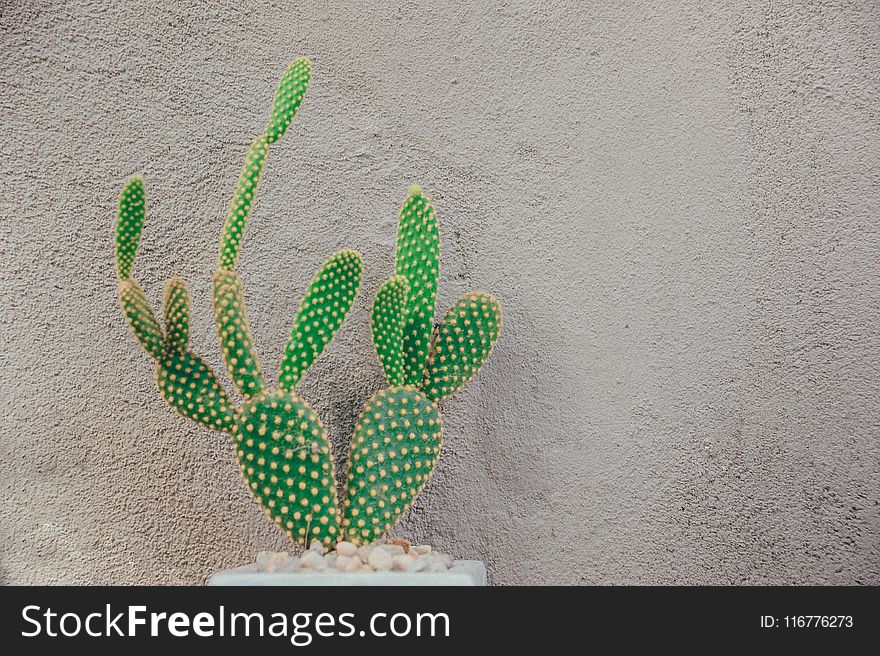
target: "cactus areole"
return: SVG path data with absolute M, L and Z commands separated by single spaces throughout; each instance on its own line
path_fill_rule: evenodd
M 371 314 L 373 344 L 389 387 L 371 396 L 354 427 L 344 488 L 339 496 L 332 447 L 325 427 L 310 404 L 296 394 L 295 387 L 340 328 L 355 301 L 362 277 L 363 259 L 356 250 L 343 250 L 331 256 L 314 275 L 296 314 L 275 388 L 266 383 L 249 325 L 242 282 L 235 267 L 270 147 L 285 135 L 311 82 L 311 63 L 303 57 L 292 62 L 280 79 L 266 132 L 252 141 L 232 197 L 220 241 L 217 269 L 212 280 L 215 327 L 228 376 L 244 403 L 237 406 L 210 367 L 189 348 L 189 293 L 184 279 L 172 277 L 165 287 L 162 325 L 132 273 L 146 213 L 146 192 L 141 177 L 130 178 L 120 195 L 116 233 L 116 263 L 121 310 L 141 348 L 156 361 L 156 382 L 163 399 L 181 414 L 205 427 L 231 435 L 236 461 L 249 492 L 275 524 L 300 546 L 316 540 L 330 547 L 343 538 L 361 545 L 376 541 L 390 531 L 428 482 L 442 447 L 442 421 L 436 404 L 454 393 L 472 377 L 487 358 L 500 334 L 501 304 L 491 295 L 474 291 L 461 297 L 434 328 L 440 247 L 436 210 L 418 186 L 411 187 L 400 212 L 395 272 L 377 291 Z

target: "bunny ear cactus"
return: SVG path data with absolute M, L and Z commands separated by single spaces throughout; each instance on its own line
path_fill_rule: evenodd
M 500 333 L 502 321 L 501 305 L 492 295 L 482 292 L 466 293 L 446 314 L 432 336 L 439 267 L 440 241 L 435 209 L 418 186 L 412 186 L 401 210 L 398 230 L 395 275 L 380 287 L 372 308 L 372 338 L 389 387 L 375 394 L 365 405 L 356 424 L 350 448 L 349 466 L 344 497 L 343 535 L 350 541 L 363 545 L 379 538 L 392 528 L 426 485 L 442 448 L 442 420 L 436 403 L 448 398 L 471 379 L 489 355 Z
M 248 490 L 276 525 L 300 545 L 316 539 L 329 547 L 343 537 L 359 544 L 372 542 L 390 530 L 426 485 L 442 447 L 442 423 L 437 404 L 453 394 L 472 378 L 491 352 L 501 329 L 501 306 L 495 298 L 481 291 L 465 294 L 433 329 L 441 246 L 435 208 L 417 186 L 411 188 L 399 215 L 395 274 L 380 287 L 372 307 L 372 338 L 389 387 L 376 393 L 365 406 L 354 428 L 343 505 L 339 505 L 332 448 L 325 428 L 313 409 L 294 389 L 340 328 L 354 303 L 362 279 L 363 261 L 358 252 L 344 249 L 327 259 L 312 279 L 298 308 L 275 388 L 265 378 L 249 324 L 242 281 L 236 267 L 270 147 L 284 137 L 312 80 L 309 60 L 297 58 L 281 76 L 266 131 L 253 140 L 236 183 L 220 240 L 217 269 L 212 278 L 212 307 L 217 336 L 228 377 L 244 403 L 238 408 L 207 363 L 189 349 L 191 303 L 185 280 L 174 276 L 165 286 L 163 305 L 164 328 L 132 273 L 146 213 L 145 185 L 140 177 L 129 179 L 120 196 L 116 232 L 116 265 L 121 309 L 140 347 L 156 361 L 156 384 L 165 401 L 186 418 L 231 436 L 238 465 Z
M 293 540 L 304 545 L 315 539 L 329 546 L 338 539 L 340 521 L 332 453 L 325 428 L 310 405 L 294 393 L 295 386 L 337 332 L 351 308 L 361 282 L 362 260 L 358 252 L 346 249 L 332 256 L 316 273 L 299 308 L 276 389 L 270 388 L 264 379 L 248 321 L 243 288 L 236 266 L 270 145 L 282 138 L 294 117 L 311 80 L 311 63 L 305 58 L 295 60 L 281 76 L 266 132 L 252 142 L 233 194 L 220 241 L 218 268 L 212 279 L 215 326 L 227 372 L 237 392 L 245 399 L 238 409 L 209 366 L 188 348 L 190 329 L 188 292 L 184 280 L 173 277 L 164 289 L 164 331 L 142 289 L 131 275 L 146 213 L 144 183 L 138 176 L 128 181 L 120 197 L 116 235 L 116 257 L 120 304 L 131 329 L 142 349 L 157 361 L 156 382 L 164 399 L 182 415 L 202 425 L 231 435 L 239 468 L 249 491 L 270 517 Z

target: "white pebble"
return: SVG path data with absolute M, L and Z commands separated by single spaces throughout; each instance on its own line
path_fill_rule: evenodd
M 450 555 L 433 550 L 430 545 L 414 545 L 410 547 L 408 553 L 403 545 L 392 543 L 363 545 L 359 547 L 355 544 L 344 540 L 337 543 L 334 551 L 328 551 L 320 541 L 314 539 L 300 557 L 292 556 L 287 552 L 277 552 L 267 551 L 259 552 L 256 559 L 256 567 L 258 572 L 295 572 L 301 570 L 320 572 L 334 571 L 345 572 L 363 572 L 386 571 L 440 573 L 450 571 L 457 572 L 461 570 Z
M 353 556 L 358 552 L 358 547 L 352 543 L 347 541 L 341 541 L 336 544 L 336 549 L 337 553 L 341 556 Z
M 390 569 L 392 565 L 392 556 L 384 550 L 380 549 L 375 549 L 370 552 L 367 563 L 377 571 L 385 571 Z
M 404 554 L 404 550 L 403 546 L 391 544 L 384 544 L 377 547 L 392 556 L 396 556 Z
M 350 556 L 342 555 L 338 555 L 335 562 L 335 566 L 337 570 L 342 571 L 349 571 L 350 568 L 358 567 L 360 563 L 359 559 Z
M 278 552 L 264 551 L 259 553 L 256 560 L 257 570 L 264 572 L 271 572 L 276 570 L 289 556 L 288 552 Z
M 282 563 L 278 569 L 278 571 L 283 572 L 290 573 L 298 571 L 302 567 L 299 559 L 294 557 L 290 557 Z
M 402 554 L 393 558 L 392 569 L 396 571 L 410 571 L 415 560 L 412 556 Z
M 316 551 L 308 550 L 300 557 L 300 562 L 303 569 L 323 569 L 325 566 L 323 557 Z

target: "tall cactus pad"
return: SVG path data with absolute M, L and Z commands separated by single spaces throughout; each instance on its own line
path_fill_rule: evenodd
M 344 507 L 343 531 L 347 539 L 356 543 L 369 543 L 390 530 L 427 482 L 442 447 L 442 421 L 435 405 L 413 386 L 386 389 L 379 392 L 368 401 L 356 425 L 351 447 Z
M 286 347 L 278 383 L 282 389 L 292 390 L 307 370 L 334 336 L 346 317 L 356 296 L 361 280 L 363 262 L 360 254 L 352 250 L 343 250 L 330 257 L 318 271 L 310 284 L 296 316 L 290 338 Z
M 166 333 L 166 346 L 169 351 L 178 353 L 186 350 L 189 339 L 189 295 L 185 280 L 179 277 L 172 277 L 166 285 L 164 294 L 163 311 Z
M 421 380 L 429 353 L 430 341 L 433 324 L 439 267 L 440 242 L 435 210 L 418 186 L 414 185 L 410 190 L 401 210 L 397 237 L 396 274 L 405 276 L 409 283 L 409 293 L 406 324 L 403 337 L 403 347 L 405 371 L 405 383 L 415 385 Z
M 253 346 L 253 339 L 247 316 L 240 277 L 234 270 L 218 269 L 213 276 L 213 303 L 215 324 L 221 349 L 228 373 L 238 391 L 245 397 L 254 396 L 263 392 L 265 385 L 260 369 L 259 358 Z
M 227 215 L 220 246 L 219 257 L 219 267 L 229 269 L 234 268 L 238 257 L 248 218 L 258 186 L 268 152 L 267 140 L 266 135 L 261 135 L 255 139 L 251 145 L 237 183 Z
M 325 429 L 311 407 L 304 401 L 289 393 L 276 390 L 248 400 L 239 413 L 233 432 L 234 445 L 242 474 L 251 493 L 277 525 L 299 544 L 306 544 L 315 538 L 327 545 L 335 543 L 338 534 L 339 520 L 334 469 L 330 446 Z
M 214 430 L 231 433 L 234 425 L 235 409 L 228 395 L 209 366 L 199 357 L 188 351 L 180 353 L 169 353 L 159 361 L 156 374 L 158 388 L 166 401 L 182 415 L 198 423 Z
M 276 142 L 283 136 L 294 117 L 308 88 L 312 74 L 310 61 L 305 58 L 300 58 L 293 61 L 285 71 L 281 78 L 276 92 L 271 116 L 267 128 L 267 140 L 269 144 Z
M 502 325 L 502 312 L 500 304 L 493 295 L 482 292 L 473 292 L 464 295 L 448 310 L 438 328 L 425 376 L 420 387 L 429 398 L 439 401 L 453 394 L 472 378 L 488 357 L 500 333 Z
M 389 385 L 393 387 L 404 385 L 404 367 L 402 345 L 403 332 L 406 319 L 406 306 L 409 290 L 408 280 L 402 276 L 392 276 L 378 291 L 372 309 L 372 337 L 374 346 Z
M 138 247 L 145 215 L 145 193 L 143 180 L 139 177 L 133 177 L 126 184 L 120 196 L 118 208 L 116 232 L 116 261 L 117 273 L 119 280 L 126 280 L 130 277 Z
M 119 282 L 119 296 L 122 309 L 129 326 L 132 332 L 143 349 L 153 358 L 158 359 L 162 357 L 164 350 L 164 337 L 161 328 L 149 302 L 140 286 L 134 279 L 129 278 Z

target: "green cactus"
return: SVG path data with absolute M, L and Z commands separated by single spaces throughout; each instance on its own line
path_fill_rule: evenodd
M 266 137 L 268 145 L 274 143 L 282 138 L 293 119 L 310 84 L 312 72 L 311 62 L 305 58 L 300 58 L 293 61 L 284 72 L 279 83 L 274 99 L 272 112 L 267 129 Z
M 421 379 L 429 353 L 439 272 L 439 257 L 440 245 L 439 234 L 434 207 L 430 204 L 417 185 L 412 185 L 401 210 L 397 237 L 396 274 L 407 279 L 410 288 L 405 309 L 405 322 L 402 346 L 404 356 L 405 384 L 417 385 Z
M 157 319 L 142 289 L 134 279 L 119 280 L 119 296 L 122 309 L 132 332 L 143 349 L 155 359 L 159 358 L 164 354 L 165 342 L 164 335 Z
M 358 545 L 379 539 L 393 527 L 423 489 L 431 475 L 442 446 L 442 421 L 436 404 L 453 394 L 471 379 L 489 355 L 500 333 L 502 321 L 501 305 L 492 295 L 482 292 L 466 293 L 446 314 L 431 338 L 439 263 L 439 234 L 435 209 L 418 186 L 412 186 L 400 212 L 395 275 L 380 287 L 373 305 L 372 322 L 374 346 L 390 387 L 377 393 L 366 404 L 356 424 L 349 452 L 349 468 L 343 500 L 343 536 Z
M 387 534 L 421 491 L 432 473 L 442 446 L 442 422 L 437 405 L 471 379 L 492 350 L 501 329 L 501 306 L 493 296 L 480 292 L 466 294 L 450 309 L 432 335 L 439 268 L 440 241 L 435 209 L 417 186 L 411 188 L 400 212 L 395 273 L 377 292 L 371 315 L 373 343 L 389 387 L 375 394 L 365 406 L 354 428 L 342 506 L 338 498 L 332 447 L 323 424 L 311 406 L 294 392 L 297 384 L 340 329 L 354 302 L 361 282 L 363 262 L 358 252 L 345 249 L 331 256 L 314 275 L 300 304 L 281 364 L 277 389 L 267 386 L 249 325 L 242 283 L 236 265 L 270 146 L 284 136 L 300 105 L 312 77 L 308 59 L 296 59 L 281 76 L 266 131 L 252 142 L 231 199 L 220 241 L 217 269 L 212 278 L 212 302 L 216 333 L 228 376 L 244 403 L 237 407 L 211 368 L 189 348 L 190 327 L 189 296 L 185 281 L 174 276 L 165 286 L 163 304 L 164 330 L 132 272 L 146 213 L 144 182 L 137 176 L 127 182 L 120 197 L 116 233 L 116 264 L 121 309 L 138 343 L 156 362 L 156 382 L 162 398 L 183 416 L 203 426 L 229 434 L 246 488 L 275 524 L 301 546 L 316 539 L 329 547 L 342 537 L 366 544 Z
M 164 333 L 141 287 L 131 275 L 146 213 L 144 183 L 138 176 L 127 182 L 120 199 L 117 224 L 116 255 L 120 302 L 125 316 L 140 346 L 157 361 L 156 377 L 161 396 L 180 414 L 204 426 L 231 435 L 238 464 L 248 490 L 274 522 L 293 540 L 304 545 L 314 538 L 329 546 L 337 540 L 340 523 L 333 457 L 325 428 L 310 405 L 293 392 L 296 384 L 327 345 L 347 316 L 358 290 L 362 271 L 362 258 L 356 251 L 344 250 L 331 257 L 316 274 L 300 306 L 282 366 L 279 389 L 269 389 L 264 381 L 248 321 L 241 281 L 235 267 L 270 146 L 286 133 L 311 80 L 311 65 L 307 59 L 298 59 L 287 68 L 279 84 L 266 133 L 257 137 L 251 145 L 230 204 L 220 242 L 218 268 L 212 279 L 214 316 L 219 343 L 229 377 L 246 402 L 238 409 L 208 365 L 189 349 L 189 297 L 184 280 L 173 277 L 166 286 L 164 300 L 165 329 Z
M 347 493 L 344 499 L 344 526 L 346 538 L 355 543 L 371 542 L 390 530 L 425 485 L 439 455 L 442 444 L 442 422 L 436 406 L 413 386 L 387 388 L 377 393 L 367 402 L 356 424 L 351 446 Z
M 229 377 L 240 394 L 246 398 L 262 393 L 265 385 L 260 369 L 259 357 L 253 347 L 253 339 L 248 322 L 241 281 L 236 271 L 227 269 L 218 269 L 213 275 L 213 306 L 216 330 Z
M 403 355 L 403 334 L 406 323 L 406 308 L 409 291 L 409 284 L 405 276 L 393 276 L 378 290 L 372 311 L 372 337 L 375 348 L 389 386 L 395 387 L 404 385 L 405 371 Z
M 185 282 L 179 278 L 172 278 L 166 287 L 164 304 L 168 336 L 164 334 L 145 294 L 131 274 L 143 227 L 145 212 L 144 183 L 138 176 L 128 181 L 120 197 L 116 234 L 116 256 L 120 303 L 131 330 L 144 351 L 156 360 L 156 381 L 163 398 L 180 413 L 198 423 L 217 430 L 232 431 L 234 407 L 229 397 L 208 365 L 196 355 L 186 350 L 189 332 L 188 309 L 188 294 Z
M 209 366 L 198 356 L 190 351 L 174 352 L 169 351 L 159 360 L 156 373 L 157 385 L 161 394 L 168 404 L 184 416 L 206 427 L 223 432 L 230 432 L 234 426 L 235 416 L 235 407 L 232 401 Z
M 502 322 L 501 305 L 493 295 L 482 292 L 473 292 L 464 295 L 447 311 L 436 332 L 426 370 L 420 387 L 431 400 L 439 401 L 453 394 L 472 378 L 488 357 L 499 335 Z
M 361 278 L 363 264 L 360 254 L 352 250 L 344 250 L 332 255 L 317 272 L 308 289 L 297 314 L 281 367 L 278 386 L 286 390 L 293 389 L 305 372 L 334 336 L 350 310 L 355 298 Z
M 256 193 L 268 153 L 268 148 L 266 136 L 262 134 L 253 141 L 246 156 L 245 163 L 239 176 L 226 219 L 219 254 L 219 268 L 224 269 L 232 269 L 236 265 L 247 221 Z
M 283 390 L 271 390 L 248 400 L 238 413 L 232 432 L 241 473 L 254 498 L 269 516 L 290 538 L 304 545 L 314 538 L 328 545 L 335 543 L 338 535 L 339 521 L 334 465 L 327 432 L 309 404 L 291 392 Z
M 189 294 L 184 279 L 177 277 L 172 277 L 166 285 L 163 303 L 163 314 L 165 321 L 167 334 L 165 344 L 167 350 L 174 353 L 181 353 L 187 349 L 189 338 Z

